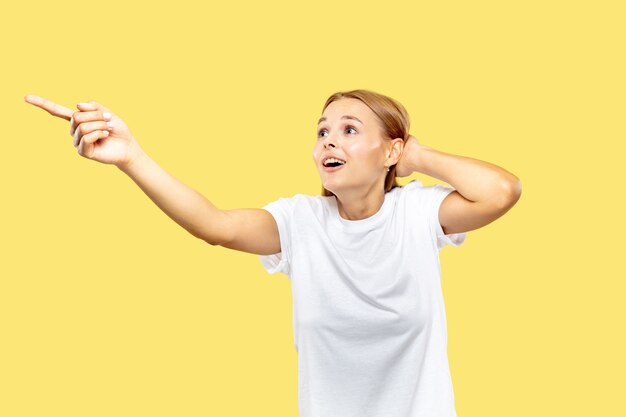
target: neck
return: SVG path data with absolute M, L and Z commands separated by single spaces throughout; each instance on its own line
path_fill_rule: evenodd
M 348 220 L 361 220 L 372 216 L 380 210 L 383 204 L 385 196 L 384 190 L 378 187 L 373 187 L 365 190 L 359 189 L 346 190 L 335 194 L 337 202 L 339 213 L 342 218 Z

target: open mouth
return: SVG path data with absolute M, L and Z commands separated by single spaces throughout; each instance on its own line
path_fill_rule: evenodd
M 332 157 L 325 159 L 322 163 L 324 167 L 330 168 L 337 167 L 344 165 L 347 162 L 340 159 Z

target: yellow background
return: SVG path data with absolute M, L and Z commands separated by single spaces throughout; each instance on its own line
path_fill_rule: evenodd
M 134 3 L 118 1 L 14 2 L 0 13 L 1 52 L 2 190 L 0 289 L 0 416 L 297 416 L 297 355 L 293 344 L 291 290 L 286 275 L 267 275 L 256 255 L 208 246 L 172 221 L 119 169 L 80 157 L 72 146 L 68 123 L 22 101 L 26 94 L 39 95 L 74 109 L 77 102 L 95 100 L 110 108 L 126 122 L 146 152 L 174 176 L 202 193 L 220 208 L 260 207 L 282 196 L 320 193 L 320 183 L 311 155 L 323 103 L 334 91 L 367 88 L 400 100 L 411 114 L 411 133 L 423 143 L 443 151 L 489 161 L 517 175 L 524 185 L 521 199 L 507 214 L 484 228 L 469 232 L 464 246 L 441 251 L 444 293 L 448 317 L 449 353 L 458 417 L 545 416 L 626 416 L 624 401 L 624 220 L 623 183 L 625 128 L 624 7 L 617 1 L 442 2 L 285 1 Z M 440 181 L 415 173 L 400 183 L 416 178 L 429 185 Z

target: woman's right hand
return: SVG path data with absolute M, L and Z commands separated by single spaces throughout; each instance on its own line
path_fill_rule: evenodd
M 78 111 L 75 111 L 34 95 L 25 96 L 25 101 L 43 109 L 52 115 L 70 121 L 70 133 L 73 138 L 73 143 L 79 154 L 83 157 L 107 164 L 113 164 L 121 168 L 131 163 L 142 151 L 127 125 L 109 109 L 94 101 L 77 104 Z

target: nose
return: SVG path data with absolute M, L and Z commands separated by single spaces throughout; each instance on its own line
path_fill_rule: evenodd
M 332 138 L 330 134 L 327 136 L 326 136 L 323 142 L 324 148 L 326 148 L 330 146 L 335 147 L 336 147 L 335 142 L 336 142 L 335 139 Z

